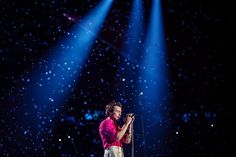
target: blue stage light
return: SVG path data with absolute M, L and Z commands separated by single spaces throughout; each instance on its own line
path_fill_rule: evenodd
M 140 71 L 141 76 L 143 81 L 140 85 L 140 92 L 143 92 L 143 96 L 140 98 L 143 104 L 146 104 L 146 107 L 152 110 L 154 109 L 157 111 L 160 105 L 166 102 L 168 93 L 167 86 L 168 88 L 168 77 L 165 47 L 164 37 L 164 33 L 162 16 L 161 1 L 159 0 L 154 0 L 152 6 L 152 7 L 147 34 L 145 42 L 145 46 L 143 56 L 142 65 Z
M 125 46 L 123 52 L 122 51 L 123 56 L 131 62 L 133 62 L 137 63 L 141 54 L 143 43 L 143 39 L 144 31 L 143 33 L 144 23 L 144 13 L 143 4 L 142 0 L 134 0 L 130 16 L 130 22 L 129 20 L 127 31 L 125 37 Z
M 141 93 L 139 99 L 139 112 L 143 114 L 144 124 L 145 124 L 143 130 L 145 130 L 144 136 L 147 147 L 155 142 L 155 138 L 160 140 L 164 137 L 165 127 L 163 126 L 167 126 L 167 122 L 165 120 L 169 102 L 168 81 L 168 76 L 166 56 L 166 52 L 164 38 L 164 32 L 162 16 L 161 0 L 153 0 L 150 15 L 149 24 L 147 28 L 147 33 L 145 41 L 145 45 L 143 54 L 143 58 L 140 69 L 140 76 L 139 93 Z M 151 149 L 144 146 L 145 149 L 149 149 L 145 152 L 156 150 L 156 153 L 159 152 L 162 147 L 158 144 Z
M 128 26 L 127 25 L 126 32 L 124 42 L 124 48 L 121 53 L 123 57 L 123 59 L 120 64 L 116 75 L 120 75 L 120 80 L 116 80 L 119 85 L 119 89 L 120 89 L 119 93 L 114 93 L 114 95 L 117 95 L 117 99 L 118 99 L 124 104 L 128 103 L 129 104 L 135 104 L 136 97 L 137 93 L 136 86 L 137 82 L 135 81 L 137 76 L 138 68 L 137 68 L 140 60 L 140 56 L 142 52 L 143 42 L 144 12 L 143 5 L 143 1 L 141 0 L 134 0 L 132 5 L 131 12 L 130 11 Z
M 30 86 L 26 92 L 25 97 L 26 110 L 31 113 L 27 122 L 24 123 L 34 123 L 38 132 L 39 130 L 38 136 L 42 136 L 46 135 L 42 128 L 46 128 L 53 125 L 53 119 L 57 113 L 59 113 L 62 106 L 59 106 L 66 102 L 67 97 L 74 89 L 74 85 L 77 81 L 80 73 L 89 54 L 93 44 L 95 38 L 101 28 L 102 24 L 106 17 L 113 1 L 111 0 L 103 0 L 86 16 L 70 31 L 68 31 L 67 35 L 55 46 L 51 54 L 46 58 L 42 60 L 39 68 L 33 72 Z M 43 118 L 44 124 L 40 124 Z

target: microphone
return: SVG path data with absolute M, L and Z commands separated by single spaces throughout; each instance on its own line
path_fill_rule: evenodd
M 125 122 L 127 116 L 132 116 L 131 117 L 131 118 L 135 118 L 136 116 L 137 115 L 133 113 L 130 113 L 126 114 L 126 117 L 123 117 L 123 121 Z
M 135 118 L 137 115 L 133 113 L 130 113 L 126 115 L 126 117 L 129 116 L 132 118 L 132 123 L 135 119 Z
M 132 118 L 136 117 L 136 114 L 132 113 L 128 113 L 128 114 L 125 115 L 128 116 L 130 115 Z
M 133 113 L 131 116 L 133 118 L 137 117 L 135 116 L 137 115 Z

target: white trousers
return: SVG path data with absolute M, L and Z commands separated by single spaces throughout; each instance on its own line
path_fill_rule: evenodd
M 116 146 L 112 146 L 110 147 L 106 149 L 105 148 L 104 157 L 124 157 L 123 148 L 121 147 Z

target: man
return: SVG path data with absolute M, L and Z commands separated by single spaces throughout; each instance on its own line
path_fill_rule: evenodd
M 131 141 L 133 123 L 134 119 L 133 114 L 127 114 L 125 122 L 123 126 L 119 127 L 116 122 L 116 121 L 120 119 L 122 114 L 122 106 L 119 102 L 115 101 L 111 101 L 105 108 L 105 113 L 107 117 L 106 119 L 101 122 L 99 127 L 99 131 L 103 144 L 104 150 L 105 148 L 104 157 L 124 157 L 123 148 L 123 144 L 121 143 L 129 144 Z

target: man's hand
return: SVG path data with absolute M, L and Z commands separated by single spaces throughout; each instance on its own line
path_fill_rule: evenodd
M 134 119 L 133 113 L 129 113 L 131 114 L 127 114 L 126 117 L 125 122 L 121 129 L 117 134 L 117 140 L 121 140 L 126 132 L 128 131 L 128 134 L 132 134 L 131 133 L 132 123 Z M 129 135 L 127 136 L 130 136 L 130 137 L 128 137 L 128 141 L 126 142 L 130 142 L 131 137 L 131 136 Z
M 133 115 L 135 114 L 132 113 L 128 113 L 130 114 L 126 114 L 126 118 L 125 122 L 128 126 L 132 121 L 133 123 L 133 117 L 134 119 Z

